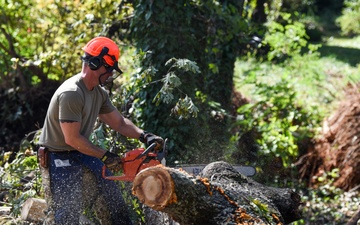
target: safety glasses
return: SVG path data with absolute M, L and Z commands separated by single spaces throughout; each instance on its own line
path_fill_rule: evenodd
M 111 66 L 105 63 L 104 62 L 104 66 L 107 71 L 111 73 L 113 72 L 114 68 Z
M 108 77 L 106 81 L 104 82 L 109 83 L 110 83 L 112 82 L 121 75 L 120 73 L 116 72 L 113 68 L 109 68 L 108 70 L 107 68 L 108 73 L 112 73 L 112 75 Z
M 112 66 L 108 65 L 104 59 L 103 64 L 104 66 L 108 72 L 113 72 L 113 70 L 115 70 L 121 75 L 123 73 L 121 69 L 118 67 L 118 63 L 115 61 L 114 60 L 114 65 Z

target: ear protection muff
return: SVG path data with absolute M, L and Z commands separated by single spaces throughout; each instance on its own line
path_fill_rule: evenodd
M 86 62 L 91 70 L 97 70 L 104 64 L 104 60 L 103 57 L 108 54 L 109 50 L 107 47 L 103 47 L 103 48 L 99 55 L 94 57 L 89 58 Z

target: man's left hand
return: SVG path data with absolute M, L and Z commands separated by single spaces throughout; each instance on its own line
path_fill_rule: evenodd
M 148 146 L 149 146 L 154 143 L 156 143 L 156 147 L 155 145 L 154 149 L 156 152 L 161 150 L 163 147 L 164 142 L 163 138 L 154 134 L 146 132 L 143 132 L 140 137 L 140 141 L 141 141 L 147 145 Z

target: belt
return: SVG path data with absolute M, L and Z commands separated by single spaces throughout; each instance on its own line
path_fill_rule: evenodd
M 50 152 L 57 153 L 68 153 L 77 152 L 77 150 L 63 150 L 55 149 L 45 146 L 39 146 L 42 147 L 46 147 L 44 148 Z

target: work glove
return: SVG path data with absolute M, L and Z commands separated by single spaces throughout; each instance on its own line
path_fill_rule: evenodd
M 160 151 L 163 147 L 164 142 L 163 138 L 160 137 L 151 133 L 144 131 L 140 136 L 139 140 L 144 143 L 145 143 L 147 147 L 154 143 L 156 143 L 156 146 L 154 148 L 155 152 Z
M 113 172 L 117 172 L 121 170 L 122 169 L 122 165 L 121 158 L 117 155 L 108 151 L 107 151 L 101 159 L 101 161 L 105 164 L 107 168 Z

